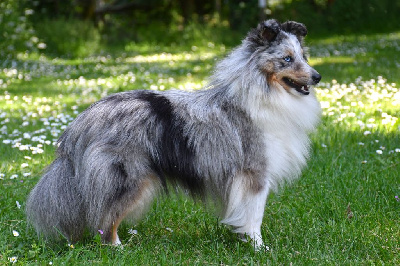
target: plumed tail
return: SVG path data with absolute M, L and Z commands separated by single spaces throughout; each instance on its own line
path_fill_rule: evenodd
M 30 194 L 27 202 L 26 211 L 28 220 L 36 229 L 38 233 L 46 238 L 56 240 L 65 237 L 69 241 L 74 241 L 80 238 L 85 228 L 85 215 L 83 205 L 82 197 L 79 191 L 78 181 L 74 174 L 74 168 L 70 160 L 64 157 L 59 157 L 48 167 L 44 175 L 35 187 Z

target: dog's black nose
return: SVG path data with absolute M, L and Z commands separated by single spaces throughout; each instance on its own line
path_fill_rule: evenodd
M 322 77 L 317 71 L 316 74 L 315 72 L 312 76 L 312 79 L 315 84 L 319 83 Z

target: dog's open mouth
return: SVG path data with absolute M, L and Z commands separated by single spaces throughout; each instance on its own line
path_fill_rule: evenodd
M 304 95 L 308 95 L 310 93 L 308 85 L 305 85 L 298 83 L 292 79 L 285 77 L 282 80 L 289 86 L 293 88 L 300 93 Z

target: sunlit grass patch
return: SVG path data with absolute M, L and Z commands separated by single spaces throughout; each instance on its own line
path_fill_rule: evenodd
M 394 55 L 400 53 L 400 33 L 397 32 L 389 34 L 381 34 L 368 36 L 364 35 L 336 36 L 327 39 L 319 40 L 311 40 L 311 62 L 315 62 L 324 79 L 329 81 L 333 79 L 346 83 L 351 83 L 360 76 L 365 80 L 376 78 L 378 76 L 382 76 L 392 82 L 400 83 L 400 59 Z
M 316 58 L 312 58 L 309 60 L 311 65 L 318 67 L 319 65 L 328 63 L 331 64 L 342 64 L 351 63 L 355 60 L 353 58 L 349 57 L 341 56 L 337 56 L 339 57 L 327 58 L 320 57 Z
M 354 83 L 346 84 L 340 84 L 335 80 L 331 83 L 322 83 L 320 88 L 317 90 L 324 112 L 324 117 L 329 117 L 331 122 L 345 125 L 348 130 L 378 129 L 385 133 L 398 131 L 400 124 L 398 119 L 400 103 L 400 91 L 395 83 L 388 84 L 384 78 L 379 76 L 377 80 L 373 79 L 366 81 L 357 78 Z

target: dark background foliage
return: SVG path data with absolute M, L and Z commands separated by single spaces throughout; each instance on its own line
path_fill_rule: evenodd
M 259 8 L 259 0 L 88 0 L 73 0 L 69 1 L 57 0 L 3 0 L 0 4 L 0 56 L 10 57 L 18 52 L 43 50 L 43 52 L 60 55 L 79 56 L 98 51 L 103 44 L 123 45 L 127 42 L 145 42 L 177 45 L 207 42 L 222 42 L 229 45 L 236 44 L 242 35 L 262 19 L 275 18 L 282 21 L 293 20 L 305 23 L 314 36 L 338 35 L 352 33 L 366 33 L 387 32 L 399 29 L 400 0 L 384 0 L 266 0 L 267 8 Z

